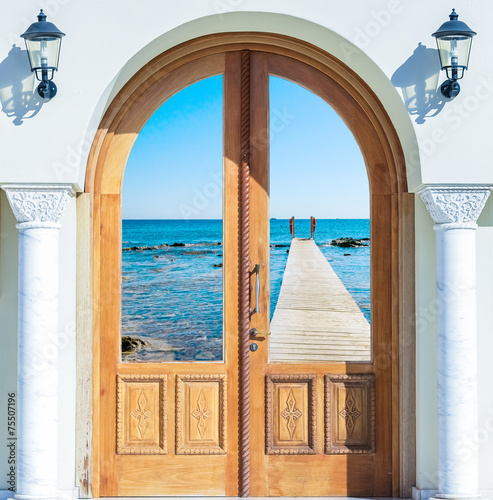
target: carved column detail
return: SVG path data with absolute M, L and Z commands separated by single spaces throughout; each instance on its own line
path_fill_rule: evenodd
M 58 349 L 42 349 L 47 346 L 57 344 L 59 308 L 59 221 L 70 199 L 75 193 L 70 185 L 2 185 L 17 220 L 19 232 L 18 305 L 18 461 L 16 498 L 24 500 L 58 497 L 58 476 L 57 472 L 58 456 L 58 382 L 59 376 Z
M 477 228 L 476 221 L 485 205 L 491 191 L 491 187 L 480 185 L 467 186 L 453 185 L 446 185 L 444 186 L 427 186 L 419 192 L 421 197 L 434 221 L 437 225 L 450 224 L 449 228 Z
M 478 432 L 476 297 L 476 222 L 490 194 L 491 186 L 483 185 L 430 185 L 422 189 L 419 193 L 435 223 L 436 239 L 437 352 L 438 364 L 438 448 L 439 453 L 437 498 L 451 498 L 460 499 L 479 497 L 478 474 L 478 449 L 469 448 L 467 455 L 463 453 L 464 442 L 477 442 Z
M 2 187 L 6 193 L 10 204 L 18 223 L 17 227 L 20 229 L 25 228 L 42 228 L 59 227 L 58 221 L 59 221 L 69 200 L 75 193 L 70 185 L 8 185 Z

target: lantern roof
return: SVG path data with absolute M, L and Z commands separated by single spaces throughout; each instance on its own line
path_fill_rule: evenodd
M 467 24 L 463 22 L 458 20 L 458 15 L 454 8 L 449 16 L 450 20 L 442 24 L 438 30 L 431 35 L 437 38 L 441 38 L 445 36 L 461 36 L 472 37 L 478 34 L 472 30 Z
M 36 17 L 38 17 L 38 21 L 30 25 L 28 29 L 20 36 L 23 38 L 29 40 L 40 38 L 61 38 L 66 35 L 58 29 L 53 23 L 46 21 L 46 15 L 41 8 L 40 14 Z

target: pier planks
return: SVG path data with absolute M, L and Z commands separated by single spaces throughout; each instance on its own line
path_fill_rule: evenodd
M 371 333 L 369 323 L 314 241 L 310 239 L 293 239 L 291 245 L 277 305 L 270 325 L 270 362 L 326 361 L 354 361 L 358 362 L 371 360 Z

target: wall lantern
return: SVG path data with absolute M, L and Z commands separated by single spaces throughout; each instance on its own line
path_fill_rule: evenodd
M 453 8 L 450 16 L 450 20 L 442 24 L 441 26 L 432 36 L 436 37 L 440 60 L 441 65 L 441 69 L 445 70 L 448 78 L 441 86 L 441 91 L 443 95 L 449 99 L 455 98 L 460 92 L 460 86 L 457 80 L 462 78 L 465 70 L 468 69 L 468 65 L 472 41 L 472 37 L 476 35 L 464 22 L 458 20 L 458 15 Z
M 46 16 L 41 9 L 37 22 L 33 23 L 21 36 L 25 41 L 30 63 L 31 71 L 35 72 L 37 79 L 41 82 L 37 89 L 40 96 L 45 100 L 49 100 L 55 96 L 57 91 L 57 87 L 52 80 L 55 72 L 58 68 L 59 57 L 61 44 L 61 38 L 66 35 L 60 31 L 54 24 L 46 21 Z

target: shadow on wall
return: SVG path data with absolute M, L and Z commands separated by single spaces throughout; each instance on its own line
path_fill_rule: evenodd
M 440 91 L 438 83 L 441 68 L 440 67 L 438 49 L 431 49 L 419 43 L 412 56 L 407 59 L 404 64 L 397 69 L 392 76 L 391 81 L 394 86 L 401 88 L 405 104 L 410 115 L 416 115 L 416 123 L 421 124 L 425 122 L 425 119 L 435 116 L 442 110 L 446 102 Z
M 34 75 L 31 71 L 28 59 L 27 50 L 23 50 L 14 44 L 7 57 L 0 64 L 0 100 L 2 107 L 2 111 L 9 117 L 14 117 L 13 124 L 17 126 L 22 124 L 24 120 L 31 118 L 39 112 L 43 105 L 43 101 L 39 96 L 35 90 L 35 86 Z

